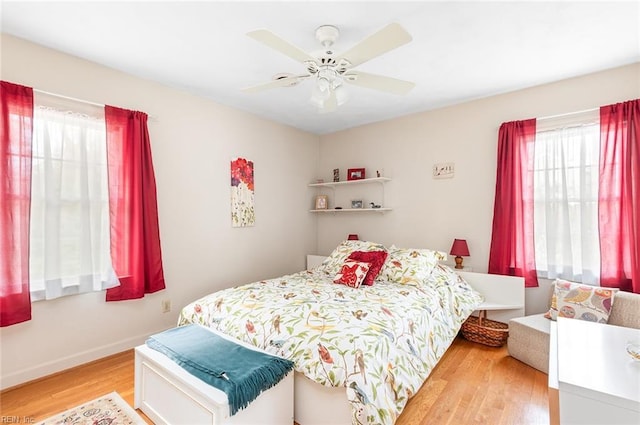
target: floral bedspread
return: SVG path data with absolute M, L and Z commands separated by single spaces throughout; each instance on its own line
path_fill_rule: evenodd
M 352 405 L 353 424 L 393 424 L 410 397 L 416 393 L 453 340 L 462 323 L 481 301 L 482 297 L 448 267 L 437 266 L 428 281 L 415 285 L 380 282 L 356 289 L 334 283 L 320 268 L 223 290 L 197 300 L 182 309 L 178 324 L 200 323 L 295 362 L 295 369 L 322 385 L 345 387 L 348 398 Z

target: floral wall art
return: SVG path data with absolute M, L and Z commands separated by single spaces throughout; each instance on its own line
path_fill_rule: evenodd
M 254 193 L 254 163 L 244 158 L 236 158 L 231 161 L 231 205 L 232 227 L 244 227 L 253 226 L 255 222 Z

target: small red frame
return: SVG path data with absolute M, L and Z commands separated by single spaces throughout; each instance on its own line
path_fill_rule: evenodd
M 347 179 L 348 181 L 365 179 L 365 168 L 354 168 L 352 169 L 348 169 L 347 174 Z

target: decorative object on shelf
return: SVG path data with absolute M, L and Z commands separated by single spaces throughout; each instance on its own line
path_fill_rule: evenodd
M 365 179 L 365 169 L 363 168 L 355 168 L 351 169 L 348 169 L 347 175 L 347 179 L 348 181 L 355 180 L 360 180 Z
M 231 161 L 231 205 L 232 227 L 244 227 L 253 226 L 255 222 L 254 195 L 254 162 L 243 158 L 236 158 Z
M 327 195 L 317 195 L 315 199 L 315 209 L 318 210 L 323 210 L 328 209 L 328 199 Z
M 363 201 L 361 200 L 352 200 L 351 203 L 351 208 L 354 209 L 362 209 L 363 207 Z
M 456 262 L 455 269 L 463 269 L 463 260 L 462 256 L 470 256 L 468 246 L 466 240 L 462 239 L 455 239 L 451 248 L 450 255 L 455 255 L 455 264 Z
M 335 182 L 339 182 L 339 168 L 335 168 L 334 170 L 333 168 L 333 181 Z
M 358 234 L 349 234 L 347 239 L 350 240 L 359 240 Z
M 381 208 L 381 205 L 376 204 L 373 202 L 370 203 L 371 207 L 371 208 L 376 209 Z
M 377 170 L 376 173 L 376 175 L 378 178 L 382 176 L 381 175 L 380 171 Z

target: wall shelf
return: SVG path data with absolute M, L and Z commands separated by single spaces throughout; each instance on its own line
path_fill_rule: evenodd
M 381 205 L 384 205 L 384 184 L 389 181 L 391 181 L 391 178 L 385 177 L 377 177 L 373 178 L 335 182 L 312 183 L 307 186 L 314 188 L 329 188 L 334 192 L 333 197 L 335 201 L 335 194 L 336 188 L 366 184 L 380 184 L 382 191 L 382 201 Z M 337 209 L 333 208 L 327 209 L 311 209 L 310 212 L 315 213 L 344 213 L 348 212 L 373 213 L 375 212 L 382 213 L 393 210 L 392 208 L 384 207 L 379 208 L 347 208 Z
M 393 210 L 390 208 L 348 208 L 338 209 L 332 208 L 334 209 L 327 209 L 315 210 L 317 209 L 310 210 L 310 212 L 319 213 L 331 213 L 352 212 L 379 212 L 381 213 Z
M 377 177 L 375 178 L 370 178 L 355 180 L 334 182 L 312 183 L 308 185 L 311 187 L 332 187 L 348 185 L 367 184 L 374 183 L 378 183 L 382 184 L 386 182 L 391 181 L 391 178 L 385 177 Z

